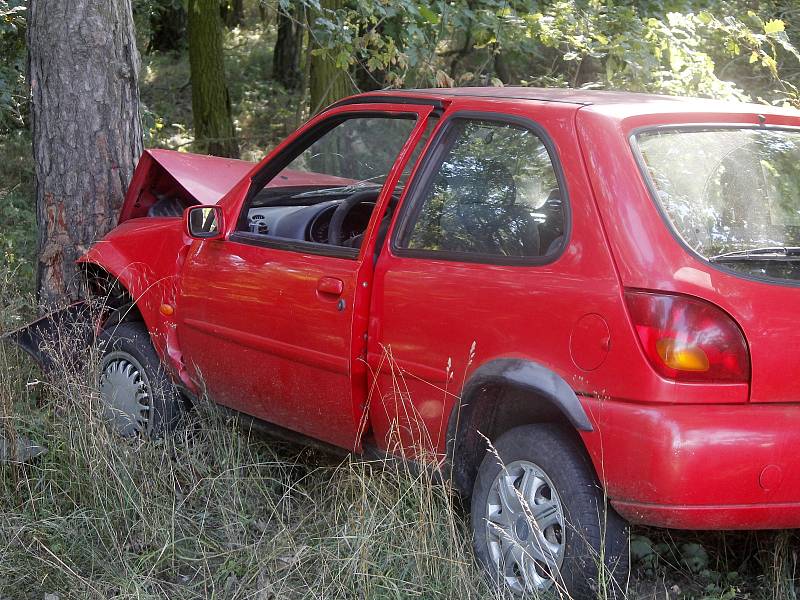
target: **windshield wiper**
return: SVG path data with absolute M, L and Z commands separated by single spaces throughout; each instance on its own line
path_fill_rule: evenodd
M 800 260 L 800 247 L 783 246 L 781 247 L 766 247 L 734 251 L 724 253 L 707 258 L 711 262 L 729 262 L 752 261 L 779 260 Z

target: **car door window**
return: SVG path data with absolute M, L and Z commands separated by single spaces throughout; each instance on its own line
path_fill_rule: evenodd
M 337 184 L 344 183 L 351 185 L 379 185 L 384 182 L 401 148 L 416 123 L 413 118 L 391 118 L 384 116 L 346 118 L 337 123 L 298 155 L 276 178 L 278 184 L 300 174 L 319 176 L 320 180 Z
M 397 246 L 412 252 L 433 253 L 444 256 L 496 257 L 514 259 L 539 259 L 557 254 L 563 244 L 565 227 L 563 192 L 550 150 L 539 135 L 526 126 L 508 122 L 458 118 L 450 123 L 442 141 L 442 147 L 430 168 L 425 169 L 428 182 L 422 186 L 414 203 L 414 208 Z
M 292 246 L 303 245 L 329 246 L 331 254 L 340 255 L 342 249 L 354 256 L 361 242 L 382 187 L 400 152 L 416 124 L 416 115 L 363 114 L 338 116 L 322 123 L 287 151 L 289 155 L 276 158 L 287 166 L 252 189 L 236 229 L 253 240 L 291 242 Z M 359 193 L 359 202 L 348 210 L 344 222 L 339 226 L 341 239 L 335 243 L 329 236 L 330 227 L 335 211 L 345 200 Z

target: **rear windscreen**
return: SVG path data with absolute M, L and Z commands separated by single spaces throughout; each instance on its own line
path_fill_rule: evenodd
M 703 129 L 665 129 L 641 132 L 634 137 L 657 201 L 676 232 L 690 248 L 708 260 L 740 273 L 763 278 L 800 280 L 800 133 L 793 130 L 727 127 Z

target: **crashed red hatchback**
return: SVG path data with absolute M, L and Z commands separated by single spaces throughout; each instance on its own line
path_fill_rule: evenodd
M 129 191 L 118 226 L 81 259 L 97 294 L 107 294 L 118 315 L 105 326 L 101 386 L 108 418 L 123 435 L 161 435 L 174 427 L 187 399 L 206 394 L 216 402 L 302 436 L 355 452 L 382 451 L 413 460 L 435 456 L 470 503 L 475 552 L 492 577 L 519 594 L 560 587 L 577 598 L 590 596 L 611 574 L 625 580 L 628 522 L 675 528 L 736 529 L 800 527 L 800 288 L 800 114 L 789 109 L 633 94 L 521 88 L 464 88 L 371 93 L 342 100 L 311 120 L 258 164 L 156 150 L 144 154 Z

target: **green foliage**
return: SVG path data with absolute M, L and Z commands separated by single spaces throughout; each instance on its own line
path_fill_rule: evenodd
M 788 580 L 786 573 L 781 573 L 781 578 L 767 578 L 773 567 L 768 560 L 780 559 L 777 553 L 757 560 L 752 547 L 759 544 L 759 536 L 767 543 L 773 534 L 737 533 L 716 533 L 696 534 L 688 532 L 653 531 L 642 529 L 631 537 L 631 555 L 634 577 L 661 580 L 670 583 L 670 597 L 704 600 L 732 600 L 736 598 L 772 598 L 785 597 L 775 594 L 778 588 L 794 590 L 794 583 Z M 785 540 L 785 534 L 778 534 Z
M 309 31 L 318 46 L 313 52 L 331 57 L 340 69 L 368 72 L 367 82 L 373 87 L 523 84 L 593 87 L 800 105 L 800 93 L 791 81 L 800 71 L 800 54 L 796 48 L 798 33 L 783 16 L 793 14 L 789 8 L 763 2 L 758 10 L 739 0 L 727 0 L 722 3 L 699 0 L 647 1 L 634 3 L 594 0 L 513 0 L 399 0 L 391 3 L 380 0 L 357 0 L 336 11 L 320 11 L 316 0 L 304 0 L 305 4 L 319 12 Z
M 33 288 L 36 240 L 36 227 L 35 206 L 33 200 L 33 166 L 30 154 L 30 138 L 26 130 L 15 130 L 0 137 L 0 219 L 0 279 L 11 278 L 16 282 L 17 289 L 25 293 L 31 292 Z
M 0 0 L 0 55 L 3 59 L 0 63 L 0 132 L 21 127 L 25 124 L 27 113 L 27 93 L 25 81 L 25 63 L 26 59 L 25 44 L 25 20 L 26 4 L 25 0 Z

